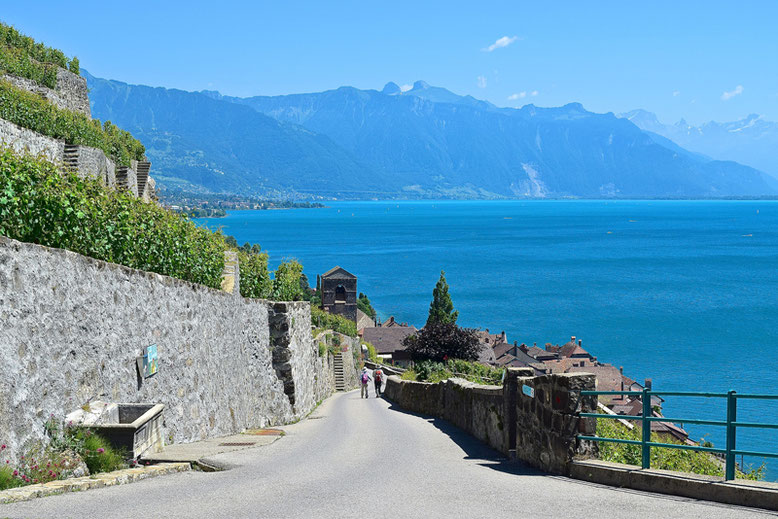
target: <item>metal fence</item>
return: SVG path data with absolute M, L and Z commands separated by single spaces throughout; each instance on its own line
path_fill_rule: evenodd
M 641 391 L 581 391 L 581 396 L 618 395 L 639 396 L 642 400 L 642 415 L 638 416 L 591 413 L 580 413 L 580 417 L 610 419 L 634 420 L 641 422 L 642 432 L 641 441 L 580 435 L 576 437 L 580 440 L 640 445 L 642 449 L 642 468 L 646 469 L 650 468 L 650 447 L 658 447 L 716 453 L 725 455 L 725 480 L 735 480 L 736 464 L 735 457 L 739 455 L 778 458 L 778 453 L 738 450 L 736 446 L 736 436 L 737 428 L 755 428 L 778 429 L 778 423 L 737 422 L 737 403 L 739 399 L 778 400 L 778 395 L 750 394 L 739 394 L 734 391 L 723 393 L 656 391 L 645 389 Z M 726 427 L 726 448 L 721 448 L 655 442 L 651 442 L 650 425 L 652 421 L 673 422 Z M 671 417 L 652 417 L 651 396 L 701 397 L 706 398 L 726 398 L 726 420 L 721 421 Z

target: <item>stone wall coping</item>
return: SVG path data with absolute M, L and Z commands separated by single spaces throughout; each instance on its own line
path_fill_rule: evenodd
M 0 491 L 0 504 L 7 504 L 16 502 L 27 501 L 37 498 L 66 493 L 131 483 L 153 477 L 188 471 L 192 468 L 189 463 L 163 463 L 158 465 L 144 466 L 77 478 L 57 480 L 42 484 L 37 484 Z
M 772 510 L 778 510 L 778 483 L 771 482 L 739 480 L 725 481 L 717 477 L 655 469 L 644 469 L 631 465 L 620 464 L 598 460 L 573 460 L 568 467 L 571 478 L 612 486 L 665 494 L 742 506 L 755 507 Z

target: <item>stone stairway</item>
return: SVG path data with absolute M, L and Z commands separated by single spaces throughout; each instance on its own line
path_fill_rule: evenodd
M 117 166 L 115 172 L 116 170 L 116 183 L 118 188 L 124 189 L 128 189 L 128 166 Z
M 345 377 L 344 368 L 343 352 L 340 352 L 334 355 L 334 359 L 335 387 L 336 391 L 343 391 L 347 390 Z
M 137 178 L 137 186 L 138 196 L 142 197 L 145 191 L 146 185 L 148 180 L 150 168 L 150 162 L 138 162 L 136 174 Z
M 63 162 L 66 169 L 74 172 L 78 170 L 79 154 L 79 146 L 75 145 L 65 144 L 64 149 Z

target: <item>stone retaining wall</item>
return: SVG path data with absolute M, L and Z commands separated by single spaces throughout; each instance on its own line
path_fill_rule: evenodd
M 6 74 L 0 75 L 0 79 L 9 82 L 18 88 L 42 96 L 58 108 L 81 113 L 91 118 L 91 113 L 88 96 L 88 90 L 86 79 L 60 67 L 57 71 L 57 86 L 55 90 L 39 84 L 32 80 Z
M 526 376 L 533 372 L 519 369 L 509 369 L 503 386 L 483 386 L 455 378 L 435 384 L 402 380 L 396 376 L 389 376 L 384 395 L 404 409 L 445 419 L 499 451 L 551 473 L 566 474 L 574 455 L 586 453 L 591 454 L 596 447 L 588 443 L 580 445 L 575 438 L 577 434 L 590 434 L 593 420 L 578 419 L 577 412 L 591 412 L 597 405 L 594 397 L 580 397 L 579 390 L 594 389 L 595 375 L 581 374 L 548 375 L 540 377 Z
M 277 303 L 261 300 L 251 300 L 175 279 L 96 260 L 67 251 L 38 246 L 0 237 L 0 430 L 0 442 L 10 445 L 10 456 L 19 456 L 27 443 L 45 439 L 44 423 L 51 414 L 59 418 L 92 400 L 163 403 L 165 442 L 185 442 L 293 421 L 306 415 L 321 399 L 334 391 L 329 376 L 322 373 L 331 366 L 320 358 L 312 337 L 308 303 Z M 158 345 L 159 373 L 143 379 L 136 361 L 149 345 Z M 280 343 L 270 341 L 281 336 L 291 378 L 281 380 L 275 356 Z M 285 383 L 293 382 L 293 393 L 285 392 Z
M 56 164 L 61 164 L 63 160 L 64 150 L 64 142 L 45 136 L 33 131 L 19 126 L 0 118 L 0 144 L 4 145 L 11 148 L 18 154 L 27 154 L 41 157 Z
M 101 149 L 84 146 L 79 146 L 77 172 L 79 176 L 96 178 L 102 181 L 104 185 L 116 188 L 116 167 L 113 161 L 105 155 Z

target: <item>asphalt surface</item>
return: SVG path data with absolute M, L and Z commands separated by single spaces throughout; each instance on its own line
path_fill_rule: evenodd
M 214 473 L 194 472 L 177 474 L 126 485 L 50 497 L 0 507 L 0 517 L 49 518 L 148 518 L 171 517 L 202 518 L 267 518 L 404 517 L 438 518 L 560 517 L 608 519 L 646 517 L 707 519 L 761 517 L 772 515 L 762 511 L 593 485 L 565 478 L 545 475 L 522 465 L 508 462 L 499 454 L 447 423 L 404 412 L 377 398 L 371 386 L 371 399 L 360 399 L 359 390 L 337 395 L 324 402 L 307 420 L 284 428 L 288 434 L 271 445 L 218 455 L 213 460 L 231 469 Z

